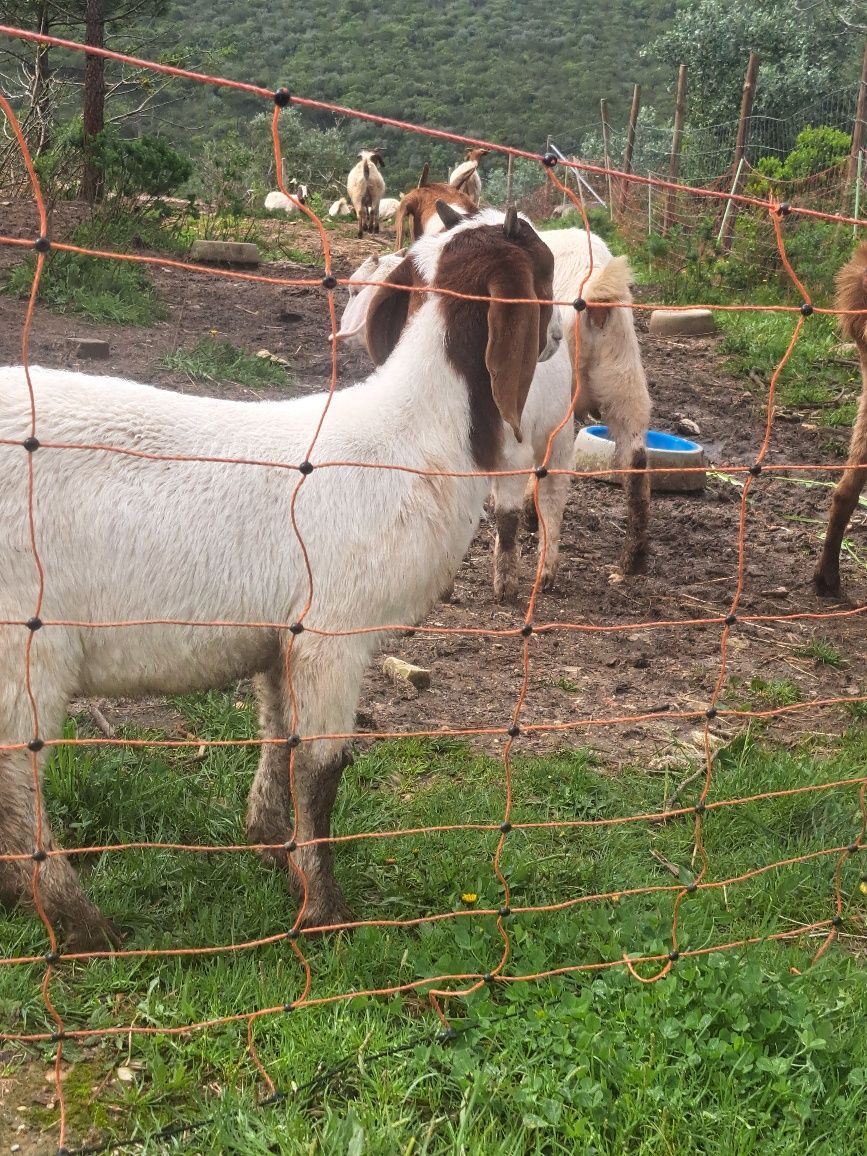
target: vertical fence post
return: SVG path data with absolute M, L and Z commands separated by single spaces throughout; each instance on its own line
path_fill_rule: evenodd
M 729 198 L 726 205 L 717 239 L 717 244 L 722 244 L 729 220 L 734 211 L 734 203 L 732 199 L 737 190 L 745 161 L 742 157 L 738 165 Z
M 508 156 L 507 166 L 506 189 L 506 204 L 507 208 L 511 204 L 512 200 L 513 174 L 513 156 L 510 152 Z
M 857 167 L 854 200 L 854 215 L 857 219 L 860 215 L 863 168 L 863 152 L 859 152 L 857 159 Z M 853 238 L 857 238 L 857 225 L 853 225 Z
M 676 183 L 679 175 L 681 147 L 682 142 L 685 105 L 686 81 L 687 70 L 685 65 L 681 64 L 679 68 L 676 96 L 674 125 L 669 170 L 669 179 L 670 183 Z M 671 226 L 674 214 L 675 198 L 675 190 L 671 187 L 667 192 L 663 219 L 662 232 L 665 236 Z
M 867 40 L 865 46 L 852 135 L 852 139 L 842 211 L 846 214 L 851 189 L 861 162 L 864 139 L 865 114 L 867 114 Z M 860 204 L 859 190 L 856 184 L 856 195 Z
M 742 98 L 733 165 L 736 171 L 735 179 L 727 206 L 722 229 L 720 231 L 721 244 L 724 252 L 731 251 L 737 208 L 732 198 L 737 194 L 741 173 L 744 165 L 749 122 L 755 93 L 759 62 L 758 54 L 751 51 L 742 93 Z
M 648 186 L 648 236 L 652 236 L 652 197 L 653 185 L 649 181 Z
M 622 170 L 624 174 L 630 174 L 632 170 L 632 160 L 634 148 L 637 121 L 640 109 L 641 95 L 641 88 L 640 84 L 635 84 L 629 118 Z M 624 177 L 621 181 L 621 186 L 619 200 L 619 210 L 621 215 L 625 210 L 629 186 L 628 178 Z
M 606 172 L 607 195 L 610 219 L 614 219 L 614 210 L 612 186 L 609 140 L 607 99 L 603 98 L 600 101 L 600 107 L 602 127 L 603 155 Z

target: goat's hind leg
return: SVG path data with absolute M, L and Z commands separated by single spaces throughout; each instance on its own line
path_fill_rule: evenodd
M 538 500 L 541 517 L 538 521 L 539 549 L 543 551 L 541 583 L 544 590 L 554 589 L 558 571 L 560 539 L 563 516 L 571 485 L 571 476 L 567 473 L 550 474 L 538 481 Z M 567 470 L 571 469 L 574 443 L 574 427 L 570 419 L 555 437 L 549 464 L 549 470 Z M 530 503 L 534 508 L 532 482 L 528 489 Z
M 329 839 L 331 815 L 342 774 L 352 758 L 345 739 L 318 739 L 297 745 L 294 754 L 295 849 L 291 850 L 289 889 L 303 902 L 306 898 L 302 920 L 303 927 L 323 927 L 352 921 L 352 916 L 333 873 L 333 858 Z M 293 720 L 291 701 L 282 668 L 257 686 L 264 729 L 287 736 L 293 728 L 302 739 L 308 735 L 346 734 L 352 731 L 361 678 L 367 656 L 341 640 L 322 639 L 293 647 L 291 663 L 298 717 Z M 248 814 L 248 834 L 254 842 L 284 842 L 292 835 L 288 747 L 265 746 L 251 793 Z M 282 722 L 277 721 L 278 706 Z
M 623 474 L 623 484 L 626 506 L 626 532 L 620 564 L 624 574 L 631 575 L 643 572 L 646 564 L 649 544 L 649 528 L 651 481 L 650 475 L 647 471 L 647 457 L 645 445 L 645 430 L 619 429 L 612 419 L 608 425 L 615 442 L 614 468 L 634 470 L 642 472 Z
M 859 409 L 852 435 L 847 468 L 834 490 L 826 535 L 822 551 L 813 576 L 814 586 L 820 596 L 834 596 L 840 592 L 839 560 L 842 543 L 849 520 L 867 483 L 867 385 L 860 397 Z

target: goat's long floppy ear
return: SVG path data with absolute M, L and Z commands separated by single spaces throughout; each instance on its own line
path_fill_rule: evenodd
M 376 365 L 380 365 L 386 361 L 396 346 L 407 321 L 414 294 L 394 286 L 413 286 L 421 284 L 413 260 L 407 256 L 389 275 L 375 294 L 368 310 L 366 324 L 366 344 L 371 357 Z
M 484 360 L 490 376 L 493 399 L 502 418 L 512 429 L 517 441 L 521 442 L 520 420 L 540 354 L 540 308 L 538 304 L 504 304 L 492 299 L 488 308 L 488 341 Z M 487 293 L 491 298 L 535 298 L 535 290 L 531 270 L 525 262 L 515 262 L 497 270 L 488 282 Z
M 446 230 L 453 228 L 464 220 L 464 216 L 443 200 L 436 200 L 435 205 L 436 211 L 443 225 Z

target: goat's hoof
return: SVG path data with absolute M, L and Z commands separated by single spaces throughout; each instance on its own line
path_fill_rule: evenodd
M 813 584 L 815 592 L 820 597 L 830 598 L 838 596 L 841 591 L 841 585 L 839 573 L 822 571 L 817 569 L 813 576 Z
M 648 566 L 648 553 L 644 550 L 635 552 L 631 552 L 623 557 L 621 561 L 621 570 L 625 576 L 634 576 L 646 573 Z
M 328 900 L 316 903 L 310 902 L 299 924 L 299 928 L 311 932 L 319 932 L 323 933 L 333 930 L 338 930 L 345 925 L 356 922 L 354 914 L 342 898 L 334 897 Z
M 82 954 L 119 950 L 123 944 L 123 938 L 113 923 L 101 916 L 98 921 L 77 924 L 66 932 L 64 946 L 64 954 Z
M 541 580 L 541 589 L 545 592 L 552 592 L 556 590 L 557 578 L 557 571 L 555 570 L 551 572 L 543 572 Z
M 516 603 L 518 599 L 518 588 L 517 583 L 509 582 L 494 582 L 494 597 L 496 602 L 500 604 L 507 603 Z

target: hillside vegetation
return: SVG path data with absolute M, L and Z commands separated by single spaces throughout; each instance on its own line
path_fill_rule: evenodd
M 182 43 L 221 74 L 270 87 L 285 83 L 294 93 L 431 126 L 476 134 L 522 147 L 541 150 L 549 133 L 565 146 L 577 143 L 583 128 L 598 125 L 600 97 L 608 97 L 611 119 L 625 118 L 633 82 L 642 82 L 647 100 L 667 103 L 666 89 L 672 78 L 638 56 L 641 48 L 669 26 L 677 6 L 673 0 L 611 0 L 603 6 L 570 2 L 556 6 L 529 0 L 517 5 L 507 0 L 379 0 L 374 5 L 357 0 L 338 0 L 335 5 L 305 6 L 280 0 L 228 0 L 216 8 L 209 0 L 174 0 L 147 49 L 152 52 Z M 206 91 L 184 85 L 185 101 L 167 111 L 187 140 L 208 137 L 242 117 L 262 110 L 259 102 L 219 90 Z M 396 164 L 389 167 L 389 181 L 409 179 L 429 157 L 439 169 L 455 157 L 457 148 L 360 123 L 346 125 L 354 145 L 373 139 L 388 146 Z M 327 114 L 304 113 L 322 127 L 333 120 Z

